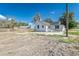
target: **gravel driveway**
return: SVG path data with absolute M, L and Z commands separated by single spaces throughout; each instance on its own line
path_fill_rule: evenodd
M 34 34 L 30 33 L 22 33 L 8 32 L 3 32 L 5 33 L 1 32 L 0 35 L 0 55 L 5 56 L 3 55 L 8 56 L 71 56 L 75 55 L 73 56 L 78 55 L 79 57 L 79 44 L 71 44 L 60 42 L 57 40 L 55 40 L 59 38 L 53 37 L 52 37 L 44 35 L 42 36 L 43 35 L 39 35 L 32 33 Z

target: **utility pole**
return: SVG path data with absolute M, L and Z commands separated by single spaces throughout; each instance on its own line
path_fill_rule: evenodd
M 68 3 L 66 3 L 66 37 L 68 37 L 68 21 L 69 17 L 68 10 Z

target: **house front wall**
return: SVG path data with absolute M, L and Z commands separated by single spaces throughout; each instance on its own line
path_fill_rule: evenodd
M 50 27 L 46 25 L 44 23 L 39 22 L 35 23 L 35 30 L 39 32 L 62 32 L 63 31 L 64 32 L 65 31 L 65 27 L 63 25 L 60 25 L 60 24 L 51 25 Z M 58 26 L 56 27 L 56 26 Z M 57 28 L 57 27 L 59 27 Z
M 44 32 L 48 31 L 48 26 L 47 26 L 42 23 L 39 22 L 35 24 L 35 30 L 39 32 Z
M 65 27 L 62 25 L 57 25 L 59 24 L 55 25 L 52 25 L 49 30 L 50 32 L 57 31 L 57 32 L 60 31 L 65 31 Z

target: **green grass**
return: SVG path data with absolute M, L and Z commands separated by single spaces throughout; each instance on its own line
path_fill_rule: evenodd
M 58 40 L 61 42 L 68 43 L 79 43 L 79 40 L 71 38 L 67 38 L 69 39 L 62 39 Z
M 69 32 L 69 34 L 74 35 L 79 35 L 79 31 L 74 31 L 76 32 Z

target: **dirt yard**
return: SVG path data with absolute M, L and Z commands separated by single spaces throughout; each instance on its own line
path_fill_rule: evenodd
M 0 32 L 0 55 L 3 56 L 71 56 L 75 55 L 73 56 L 78 55 L 79 57 L 79 43 L 74 43 L 76 44 L 73 43 L 71 44 L 58 41 L 57 39 L 61 39 L 62 38 L 53 37 L 55 36 L 51 37 L 53 36 L 42 35 L 38 35 L 33 33 L 28 33 L 30 32 L 26 33 L 12 32 Z

